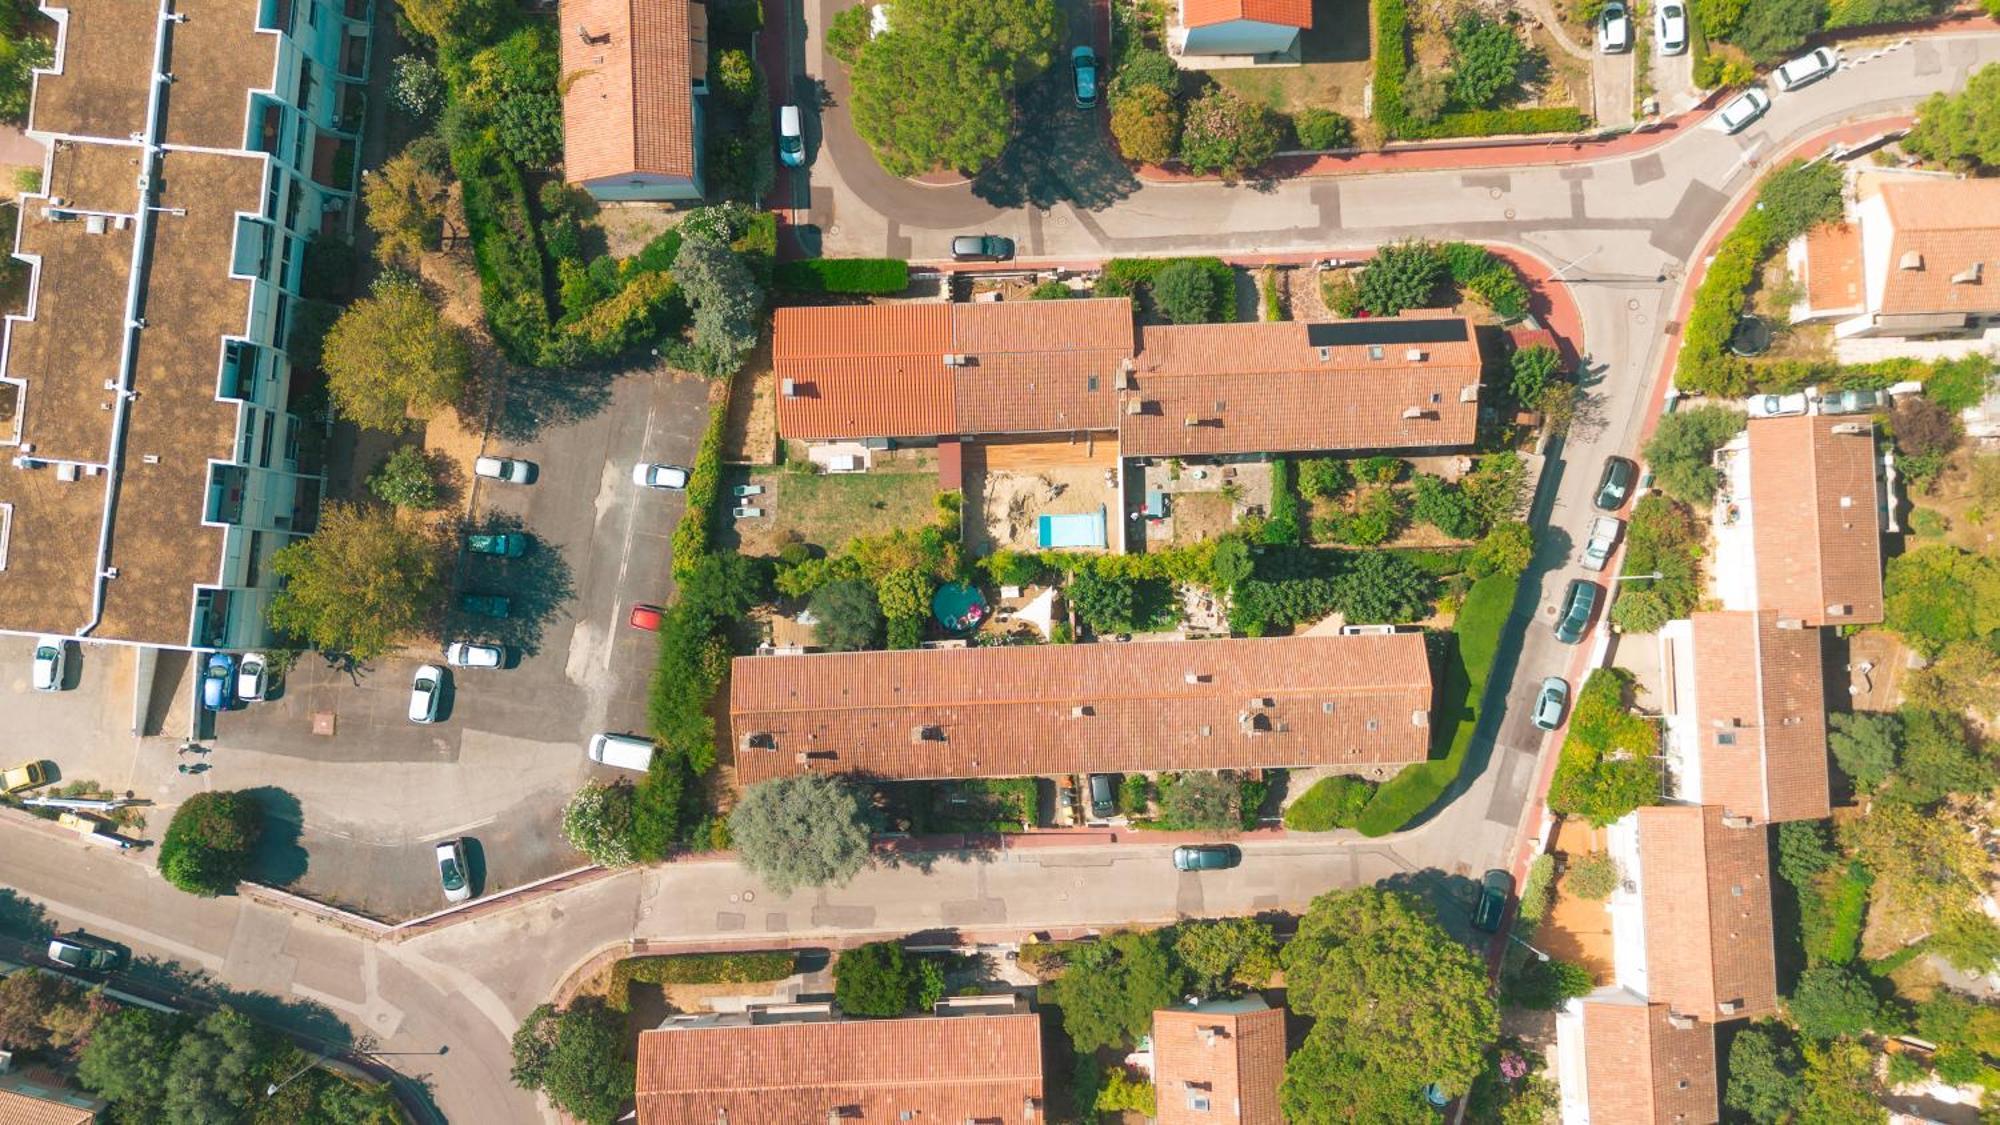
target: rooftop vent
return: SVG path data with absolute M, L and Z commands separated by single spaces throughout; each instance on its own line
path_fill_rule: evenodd
M 1748 828 L 1753 826 L 1752 818 L 1739 814 L 1725 814 L 1722 818 L 1722 823 L 1725 827 L 1734 828 Z
M 1838 423 L 1831 428 L 1832 433 L 1842 435 L 1862 435 L 1869 432 L 1870 426 L 1864 423 L 1851 421 Z
M 1190 670 L 1184 674 L 1184 682 L 1191 685 L 1209 682 L 1212 678 L 1209 674 Z
M 594 32 L 587 25 L 579 24 L 576 29 L 580 41 L 587 45 L 595 45 L 607 43 L 611 40 L 609 33 Z
M 1116 390 L 1129 390 L 1131 386 L 1131 372 L 1128 368 L 1122 367 L 1115 375 L 1114 386 Z
M 1085 718 L 1095 715 L 1094 706 L 1083 704 L 1072 707 L 1070 714 L 1072 718 Z
M 1826 608 L 1826 614 L 1830 617 L 1842 617 L 1851 616 L 1853 612 L 1853 606 L 1846 604 L 1829 604 Z
M 1421 349 L 1416 348 L 1406 349 L 1404 356 L 1405 362 L 1418 363 L 1425 361 L 1426 357 L 1426 353 Z
M 1461 403 L 1476 402 L 1479 397 L 1479 384 L 1471 383 L 1462 388 L 1458 398 Z
M 791 378 L 785 378 L 781 380 L 781 393 L 783 397 L 790 398 L 798 397 L 797 382 Z
M 1950 281 L 1954 284 L 1976 284 L 1980 282 L 1982 276 L 1983 262 L 1975 261 L 1966 268 L 1951 276 Z
M 1921 270 L 1924 264 L 1922 254 L 1914 249 L 1903 252 L 1899 260 L 1899 268 L 1906 271 Z
M 943 364 L 948 367 L 959 367 L 967 365 L 967 359 L 966 355 L 957 353 L 945 353 L 942 358 Z
M 1274 706 L 1274 700 L 1268 697 L 1260 697 L 1252 697 L 1245 706 L 1251 709 L 1267 709 Z
M 68 482 L 73 482 L 79 478 L 79 466 L 73 462 L 58 462 L 56 476 L 59 481 Z
M 1776 627 L 1781 629 L 1800 630 L 1805 627 L 1803 620 L 1799 618 L 1782 616 L 1776 619 Z
M 1413 726 L 1421 728 L 1428 726 L 1428 714 L 1426 710 L 1418 709 L 1413 711 L 1411 721 Z
M 1379 345 L 1370 345 L 1368 348 L 1368 358 L 1372 361 L 1379 361 L 1385 359 L 1385 351 L 1383 347 Z
M 1226 1037 L 1226 1029 L 1219 1025 L 1203 1025 L 1197 1028 L 1197 1034 L 1204 1046 L 1214 1046 L 1218 1039 Z
M 1326 362 L 1331 359 L 1332 349 L 1328 346 L 1322 346 L 1317 348 L 1318 357 L 1321 362 Z
M 1423 418 L 1426 412 L 1422 406 L 1412 406 L 1405 409 L 1402 413 L 1402 418 L 1406 420 L 1414 420 Z
M 945 731 L 941 726 L 933 725 L 919 725 L 911 727 L 911 739 L 912 743 L 934 742 L 941 743 L 946 741 Z
M 1144 400 L 1137 398 L 1131 398 L 1126 401 L 1125 408 L 1125 412 L 1129 415 L 1137 416 L 1144 412 Z
M 1671 1028 L 1684 1031 L 1693 1029 L 1696 1025 L 1696 1021 L 1690 1016 L 1669 1012 L 1668 1021 Z
M 1741 1003 L 1735 1000 L 1726 1000 L 1718 1003 L 1718 1009 L 1721 1014 L 1726 1015 L 1735 1015 L 1741 1008 Z
M 1193 428 L 1201 425 L 1201 419 L 1195 415 L 1188 415 L 1184 418 L 1183 425 L 1187 428 Z

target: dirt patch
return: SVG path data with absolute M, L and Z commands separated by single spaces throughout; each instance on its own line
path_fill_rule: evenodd
M 734 378 L 723 444 L 724 463 L 766 466 L 777 463 L 778 439 L 775 418 L 776 379 L 772 369 L 770 335 L 766 332 L 742 369 Z
M 679 225 L 689 212 L 657 204 L 627 204 L 601 205 L 589 223 L 602 234 L 605 242 L 605 252 L 614 257 L 628 257 L 637 253 L 662 232 Z
M 1172 502 L 1172 542 L 1176 545 L 1186 545 L 1203 542 L 1224 535 L 1235 523 L 1235 505 L 1231 499 L 1219 492 L 1189 492 L 1175 495 Z
M 1581 899 L 1567 891 L 1567 880 L 1559 878 L 1553 904 L 1532 939 L 1535 946 L 1555 958 L 1575 963 L 1590 971 L 1598 984 L 1610 983 L 1613 970 L 1613 943 L 1610 914 L 1604 902 Z M 1565 820 L 1559 829 L 1553 850 L 1558 869 L 1604 847 L 1605 833 L 1579 820 Z
M 966 530 L 974 557 L 983 557 L 998 549 L 1039 550 L 1038 521 L 1041 515 L 1086 514 L 1104 509 L 1107 520 L 1120 517 L 1116 497 L 1106 483 L 1103 471 L 1091 466 L 1062 468 L 1053 466 L 1029 473 L 987 469 L 979 474 L 975 483 L 981 498 L 981 519 Z M 968 491 L 974 487 L 975 478 L 968 472 Z

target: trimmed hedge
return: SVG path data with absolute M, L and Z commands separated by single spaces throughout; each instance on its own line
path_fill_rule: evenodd
M 776 268 L 772 282 L 777 289 L 801 293 L 884 295 L 900 293 L 909 286 L 908 262 L 900 259 L 810 259 L 780 263 Z
M 672 572 L 677 581 L 685 579 L 710 551 L 711 529 L 721 484 L 721 449 L 725 434 L 729 409 L 729 385 L 722 382 L 722 392 L 715 403 L 691 470 L 686 492 L 684 513 L 672 536 Z
M 675 984 L 756 983 L 784 980 L 795 971 L 795 955 L 789 952 L 755 952 L 751 953 L 701 954 L 636 957 L 619 961 L 613 967 L 605 998 L 607 1006 L 618 1012 L 630 1012 L 630 987 L 632 983 Z
M 543 286 L 543 264 L 524 177 L 518 165 L 489 136 L 477 134 L 451 151 L 452 166 L 461 184 L 463 206 L 481 282 L 482 303 L 497 343 L 510 361 L 539 366 L 549 346 L 552 321 Z
M 1404 135 L 1410 124 L 1404 109 L 1402 91 L 1407 74 L 1407 13 L 1404 0 L 1374 0 L 1375 33 L 1373 87 L 1373 114 L 1389 138 Z
M 1431 124 L 1408 123 L 1397 135 L 1410 139 L 1445 139 L 1510 135 L 1581 132 L 1589 125 L 1589 118 L 1575 107 L 1546 107 L 1538 108 L 1493 109 L 1447 113 Z

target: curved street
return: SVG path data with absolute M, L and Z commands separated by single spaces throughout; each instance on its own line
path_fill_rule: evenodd
M 444 1118 L 481 1124 L 554 1118 L 509 1081 L 508 1040 L 519 1018 L 597 951 L 626 942 L 765 944 L 927 931 L 962 937 L 1303 907 L 1318 891 L 1390 878 L 1449 899 L 1488 867 L 1506 864 L 1539 773 L 1544 742 L 1518 705 L 1487 708 L 1465 775 L 1445 805 L 1414 829 L 1375 841 L 1344 834 L 1247 843 L 1245 865 L 1231 873 L 1174 873 L 1163 845 L 1145 842 L 1020 848 L 868 870 L 844 888 L 771 896 L 731 862 L 689 862 L 622 873 L 443 926 L 398 944 L 376 940 L 240 898 L 196 899 L 170 890 L 144 858 L 126 858 L 11 818 L 0 821 L 1 881 L 45 907 L 53 920 L 128 942 L 137 953 L 196 967 L 238 991 L 268 993 L 292 1005 L 280 1022 L 316 1025 L 336 1016 L 397 1068 L 425 1083 Z M 1697 249 L 1753 180 L 1761 160 L 1840 124 L 1908 113 L 1926 93 L 1959 88 L 1972 68 L 2000 58 L 2000 31 L 1910 40 L 1798 93 L 1778 96 L 1770 113 L 1740 137 L 1682 128 L 1641 152 L 1534 167 L 1435 170 L 1245 185 L 1133 183 L 1087 196 L 1078 185 L 1015 182 L 1013 199 L 1068 191 L 1038 207 L 1000 207 L 1007 184 L 928 188 L 889 178 L 876 169 L 837 107 L 826 112 L 808 211 L 796 216 L 828 254 L 938 258 L 950 234 L 984 229 L 1017 237 L 1027 259 L 1069 260 L 1200 251 L 1242 256 L 1297 251 L 1335 254 L 1412 236 L 1466 239 L 1515 245 L 1548 262 L 1575 301 L 1594 378 L 1569 447 L 1552 449 L 1536 510 L 1539 560 L 1521 588 L 1492 678 L 1495 692 L 1517 699 L 1545 674 L 1574 674 L 1584 652 L 1555 644 L 1544 624 L 1568 571 L 1602 456 L 1636 451 Z M 805 44 L 810 70 L 826 75 L 815 44 Z

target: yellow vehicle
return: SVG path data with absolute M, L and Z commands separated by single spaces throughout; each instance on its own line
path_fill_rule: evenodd
M 0 773 L 0 792 L 11 794 L 16 792 L 41 786 L 47 783 L 48 777 L 43 763 L 35 760 Z

